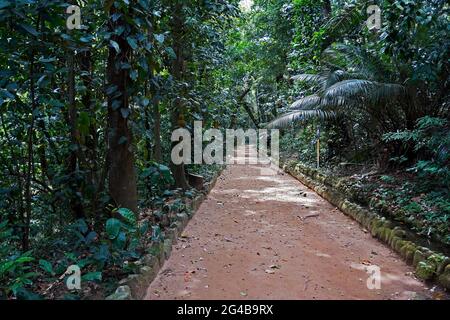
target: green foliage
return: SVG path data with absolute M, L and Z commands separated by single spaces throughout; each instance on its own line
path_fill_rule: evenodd
M 110 240 L 118 239 L 117 238 L 119 234 L 121 226 L 121 224 L 120 220 L 113 218 L 109 219 L 108 219 L 106 223 L 106 231 Z
M 0 1 L 0 245 L 0 283 L 2 297 L 37 298 L 31 291 L 42 288 L 41 283 L 54 282 L 72 263 L 82 267 L 84 280 L 104 284 L 133 270 L 133 262 L 145 253 L 150 226 L 160 228 L 173 223 L 171 213 L 185 211 L 184 199 L 195 197 L 195 191 L 178 191 L 173 185 L 183 176 L 170 171 L 171 132 L 178 125 L 192 131 L 194 120 L 203 120 L 204 127 L 225 128 L 256 126 L 282 127 L 282 150 L 314 163 L 318 125 L 320 121 L 321 158 L 331 164 L 342 162 L 363 162 L 368 167 L 376 163 L 384 171 L 383 158 L 395 159 L 397 168 L 410 167 L 408 174 L 421 180 L 394 191 L 393 173 L 388 172 L 380 181 L 390 186 L 380 189 L 380 202 L 392 203 L 409 213 L 408 219 L 421 222 L 415 226 L 420 233 L 448 236 L 449 138 L 448 110 L 449 40 L 448 5 L 443 1 L 377 1 L 255 0 L 251 12 L 238 12 L 239 0 L 182 1 L 178 0 L 83 1 L 82 30 L 65 31 L 67 1 L 25 1 Z M 138 172 L 139 208 L 150 214 L 139 214 L 126 208 L 110 209 L 122 204 L 112 194 L 111 174 L 125 168 L 112 166 L 112 160 L 125 150 L 132 159 L 129 172 Z M 368 3 L 382 6 L 382 27 L 379 33 L 367 30 L 365 24 Z M 217 167 L 189 165 L 186 170 L 210 178 Z M 114 132 L 125 128 L 123 132 L 113 141 Z M 65 298 L 81 298 L 74 293 Z M 136 179 L 122 179 L 121 184 Z M 32 283 L 39 276 L 39 286 Z
M 34 261 L 31 251 L 20 253 L 15 249 L 13 244 L 14 236 L 14 232 L 12 228 L 8 226 L 7 220 L 0 223 L 0 244 L 1 242 L 0 251 L 0 298 L 6 298 L 12 294 L 16 294 L 19 292 L 25 292 L 25 287 L 31 285 L 33 280 L 37 275 L 37 273 L 31 271 L 31 265 L 30 263 Z
M 380 178 L 383 182 L 391 184 L 395 182 L 395 178 L 394 178 L 390 176 L 381 176 Z
M 124 168 L 112 169 L 112 157 L 118 155 L 125 144 L 133 157 L 135 170 L 141 174 L 138 183 L 141 209 L 163 208 L 166 198 L 179 195 L 173 191 L 174 178 L 169 169 L 172 125 L 175 101 L 182 99 L 186 126 L 191 126 L 192 121 L 202 119 L 206 126 L 225 119 L 224 115 L 233 104 L 234 94 L 223 90 L 221 78 L 216 71 L 224 62 L 224 45 L 231 22 L 239 16 L 238 0 L 208 0 L 200 2 L 156 0 L 103 1 L 83 0 L 81 30 L 66 30 L 68 1 L 0 1 L 0 188 L 0 221 L 8 221 L 13 237 L 0 239 L 2 273 L 0 279 L 3 296 L 32 297 L 23 287 L 43 291 L 42 283 L 55 282 L 72 263 L 81 266 L 85 281 L 106 282 L 129 271 L 125 261 L 134 261 L 144 253 L 145 237 L 154 216 L 144 222 L 138 214 L 124 208 L 112 212 L 108 209 L 117 205 L 111 194 L 110 173 Z M 111 111 L 117 111 L 119 119 L 130 134 L 118 136 L 115 144 L 111 138 L 118 129 L 111 120 Z M 183 59 L 183 76 L 179 78 L 172 66 L 177 59 Z M 114 74 L 123 77 L 124 88 L 113 83 Z M 33 255 L 40 257 L 39 261 L 25 261 L 28 256 L 29 249 L 33 249 Z M 38 272 L 38 285 L 31 285 L 32 271 Z M 173 25 L 174 19 L 183 19 L 180 29 Z M 183 36 L 182 41 L 177 40 L 178 32 Z M 161 150 L 157 156 L 157 143 Z M 125 108 L 124 99 L 130 107 Z
M 40 258 L 39 263 L 40 268 L 48 274 L 54 276 L 55 274 L 55 273 L 52 266 L 51 262 L 48 261 Z
M 168 186 L 173 185 L 174 181 L 172 174 L 170 170 L 167 166 L 155 163 L 154 163 L 149 167 L 145 168 L 142 172 L 141 177 L 144 179 L 148 179 L 148 183 L 156 190 L 161 191 L 166 190 Z
M 417 173 L 423 180 L 422 184 L 428 186 L 429 191 L 434 187 L 438 186 L 450 188 L 450 156 L 449 152 L 450 148 L 450 133 L 448 121 L 446 119 L 431 117 L 427 116 L 419 119 L 414 130 L 400 131 L 383 135 L 385 142 L 398 142 L 402 143 L 405 150 L 407 151 L 411 148 L 415 153 L 420 155 L 419 159 L 409 170 Z

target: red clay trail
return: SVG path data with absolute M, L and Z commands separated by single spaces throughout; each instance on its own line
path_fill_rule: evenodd
M 431 293 L 423 283 L 413 278 L 412 273 L 413 269 L 407 265 L 392 251 L 374 238 L 351 219 L 293 178 L 287 175 L 264 176 L 257 165 L 232 165 L 227 168 L 208 197 L 199 209 L 174 248 L 171 256 L 148 289 L 146 299 L 336 299 L 416 299 L 429 297 Z M 379 266 L 381 271 L 381 290 L 370 290 L 367 286 L 368 274 L 365 269 L 369 264 Z

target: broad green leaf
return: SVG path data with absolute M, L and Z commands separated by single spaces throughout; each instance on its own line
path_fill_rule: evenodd
M 118 248 L 120 249 L 124 249 L 126 244 L 126 236 L 125 232 L 120 232 L 117 237 L 114 241 L 114 245 Z
M 136 50 L 138 47 L 138 45 L 136 41 L 133 37 L 127 37 L 127 41 L 130 46 L 133 50 Z
M 111 218 L 107 220 L 106 225 L 106 231 L 108 236 L 111 240 L 116 238 L 118 235 L 120 231 L 121 226 L 121 222 L 117 219 L 113 218 Z
M 39 32 L 33 27 L 29 25 L 24 24 L 20 24 L 21 27 L 26 31 L 34 36 L 39 36 Z
M 164 34 L 155 34 L 154 37 L 161 45 L 164 42 L 165 38 Z
M 110 40 L 110 44 L 116 51 L 118 55 L 121 52 L 119 44 L 115 41 L 114 40 Z
M 128 108 L 121 108 L 120 110 L 121 114 L 124 119 L 127 119 L 131 113 L 131 110 Z
M 137 220 L 136 219 L 136 215 L 130 210 L 126 208 L 121 208 L 117 211 L 129 224 L 133 225 L 135 224 Z
M 82 276 L 82 280 L 85 281 L 101 281 L 102 279 L 102 272 L 90 272 Z
M 39 262 L 39 266 L 46 272 L 50 274 L 54 274 L 53 268 L 51 263 L 49 261 L 42 259 L 40 259 Z
M 175 52 L 171 47 L 167 47 L 165 50 L 167 54 L 168 54 L 171 59 L 176 59 L 177 57 Z
M 9 6 L 10 5 L 10 1 L 4 0 L 0 0 L 0 10 L 5 8 Z

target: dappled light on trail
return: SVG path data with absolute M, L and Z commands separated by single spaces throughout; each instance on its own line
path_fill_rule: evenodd
M 411 277 L 412 270 L 385 246 L 374 239 L 355 222 L 293 178 L 285 174 L 267 176 L 261 175 L 260 165 L 230 165 L 218 180 L 217 184 L 178 240 L 173 253 L 155 280 L 148 288 L 146 299 L 344 299 L 409 299 L 427 296 L 427 292 L 422 283 Z M 369 290 L 367 283 L 369 277 L 366 268 L 372 265 L 380 266 L 381 274 L 381 289 Z

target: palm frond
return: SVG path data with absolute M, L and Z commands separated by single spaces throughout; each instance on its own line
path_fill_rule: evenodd
M 353 79 L 339 82 L 327 89 L 324 94 L 324 99 L 329 103 L 338 105 L 342 104 L 342 99 L 362 99 L 371 104 L 377 104 L 400 99 L 405 96 L 405 90 L 403 86 L 396 84 L 388 84 L 375 82 L 366 80 Z
M 332 17 L 327 22 L 323 27 L 323 28 L 328 36 L 329 34 L 331 38 L 336 39 L 341 38 L 341 36 L 346 35 L 350 33 L 355 29 L 361 26 L 362 22 L 366 20 L 364 11 L 367 6 L 368 1 L 363 1 L 360 3 L 350 5 L 340 12 Z
M 329 99 L 333 99 L 333 98 L 342 96 L 345 97 L 352 97 L 356 95 L 365 95 L 369 93 L 373 88 L 376 84 L 374 82 L 366 80 L 354 79 L 346 80 L 336 83 L 327 89 L 324 94 L 324 98 Z
M 356 76 L 353 78 L 363 78 L 369 80 L 373 80 L 386 79 L 387 75 L 391 74 L 391 71 L 387 65 L 377 56 L 365 50 L 353 45 L 348 44 L 338 43 L 326 49 L 322 54 L 322 58 L 329 63 L 335 64 L 348 70 L 353 70 L 350 72 Z
M 301 74 L 291 77 L 291 80 L 296 81 L 301 81 L 311 83 L 318 84 L 322 85 L 327 79 L 327 77 L 323 75 L 319 74 Z
M 335 96 L 337 97 L 329 98 L 325 98 L 321 99 L 321 109 L 333 109 L 341 107 L 353 107 L 357 101 L 353 99 L 346 99 L 345 97 L 339 96 Z
M 291 110 L 301 110 L 312 109 L 320 105 L 321 99 L 318 95 L 313 95 L 300 99 L 293 103 L 290 107 Z
M 323 91 L 325 91 L 332 86 L 337 83 L 346 80 L 355 78 L 354 77 L 354 76 L 342 70 L 334 70 L 336 71 L 329 72 L 329 74 L 325 82 L 323 87 Z
M 336 117 L 336 113 L 331 111 L 315 110 L 299 110 L 292 112 L 288 113 L 274 120 L 267 125 L 268 130 L 269 129 L 282 128 L 286 128 L 292 125 L 297 122 L 310 120 L 311 119 L 319 119 L 324 120 L 331 119 Z

